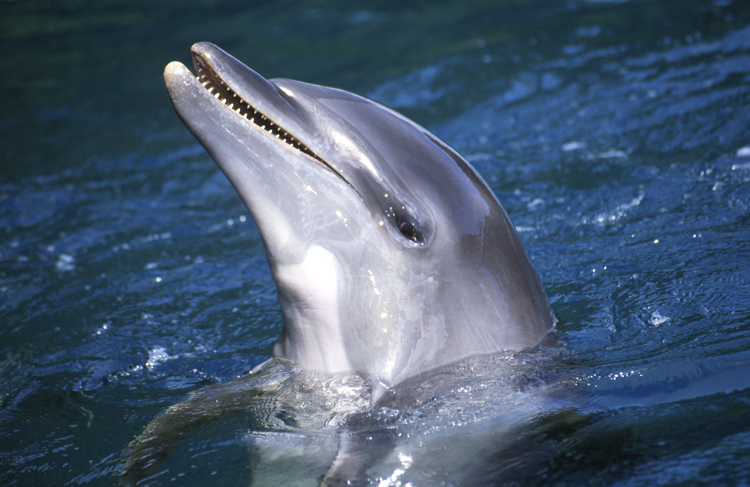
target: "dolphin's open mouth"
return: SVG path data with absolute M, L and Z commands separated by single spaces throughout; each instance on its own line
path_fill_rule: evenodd
M 238 114 L 244 117 L 273 136 L 284 142 L 303 153 L 319 161 L 328 167 L 327 163 L 301 142 L 252 106 L 227 85 L 217 72 L 213 70 L 210 66 L 199 54 L 194 52 L 192 57 L 198 80 L 201 85 L 209 91 L 212 95 Z

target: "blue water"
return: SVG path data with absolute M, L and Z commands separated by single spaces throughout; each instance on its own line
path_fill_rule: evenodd
M 277 5 L 241 2 L 57 2 L 33 1 L 0 3 L 0 99 L 0 222 L 0 485 L 113 485 L 132 441 L 153 420 L 192 391 L 240 377 L 267 358 L 282 322 L 258 232 L 230 185 L 174 114 L 160 75 L 171 60 L 189 63 L 189 45 L 202 39 L 216 43 L 263 74 L 341 87 L 380 100 L 428 128 L 464 155 L 484 175 L 517 226 L 561 322 L 559 332 L 568 345 L 557 367 L 577 375 L 595 407 L 578 419 L 551 424 L 535 419 L 531 438 L 544 444 L 544 458 L 519 457 L 524 477 L 496 476 L 491 483 L 635 485 L 749 485 L 750 475 L 750 6 L 740 0 L 444 2 L 426 4 L 334 2 Z M 231 421 L 219 429 L 193 435 L 156 482 L 166 485 L 247 482 L 249 446 L 236 438 L 249 426 Z

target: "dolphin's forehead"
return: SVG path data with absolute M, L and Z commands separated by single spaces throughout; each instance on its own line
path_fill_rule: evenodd
M 450 172 L 454 170 L 450 160 L 434 160 L 440 165 L 409 164 L 416 159 L 423 161 L 441 157 L 427 131 L 413 122 L 384 106 L 367 98 L 338 89 L 314 85 L 292 80 L 276 79 L 271 82 L 291 96 L 309 116 L 322 137 L 329 137 L 331 157 L 337 152 L 341 157 L 364 156 L 369 159 L 359 161 L 377 180 L 397 179 L 401 170 L 428 175 L 430 168 Z

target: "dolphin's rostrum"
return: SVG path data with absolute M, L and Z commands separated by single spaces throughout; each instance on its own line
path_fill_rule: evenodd
M 191 48 L 197 76 L 180 63 L 170 63 L 164 72 L 167 88 L 178 115 L 220 167 L 245 203 L 261 234 L 277 289 L 284 320 L 284 329 L 274 349 L 274 356 L 290 359 L 304 368 L 334 373 L 359 373 L 373 382 L 373 403 L 386 389 L 410 377 L 471 355 L 507 350 L 519 350 L 536 345 L 554 325 L 554 317 L 537 276 L 509 218 L 481 177 L 462 157 L 423 128 L 378 103 L 341 90 L 284 79 L 267 80 L 215 46 L 201 42 Z

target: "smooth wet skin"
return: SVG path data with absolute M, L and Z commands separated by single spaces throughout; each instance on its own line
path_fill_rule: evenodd
M 536 345 L 555 324 L 545 293 L 520 240 L 501 205 L 478 174 L 465 160 L 426 130 L 382 105 L 345 91 L 282 79 L 268 81 L 212 44 L 200 43 L 191 48 L 200 80 L 180 63 L 170 63 L 165 70 L 166 86 L 179 116 L 217 163 L 244 201 L 262 236 L 284 318 L 284 328 L 273 355 L 292 360 L 304 368 L 328 372 L 355 372 L 371 378 L 376 393 L 405 379 L 468 356 L 502 350 L 519 350 Z

